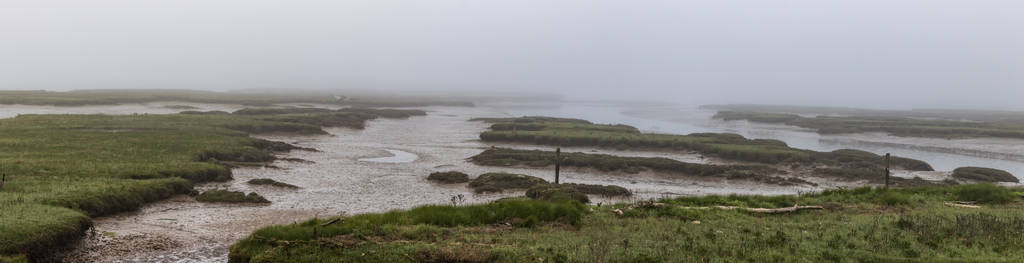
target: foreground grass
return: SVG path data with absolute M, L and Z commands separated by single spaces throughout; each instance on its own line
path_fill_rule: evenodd
M 1024 139 L 1024 122 L 993 121 L 989 122 L 971 122 L 936 119 L 924 119 L 901 117 L 847 116 L 843 117 L 829 116 L 819 116 L 812 118 L 804 117 L 794 114 L 753 112 L 720 111 L 713 117 L 717 119 L 730 120 L 747 120 L 755 122 L 782 124 L 812 129 L 822 134 L 858 133 L 873 132 L 883 132 L 898 136 L 917 137 L 958 138 L 993 137 Z
M 276 112 L 261 114 L 191 114 L 114 116 L 100 115 L 24 115 L 14 118 L 0 120 L 0 170 L 7 175 L 7 182 L 0 190 L 0 254 L 28 254 L 31 258 L 74 240 L 90 226 L 92 217 L 136 209 L 146 203 L 191 191 L 193 183 L 231 180 L 231 171 L 226 164 L 273 161 L 275 152 L 293 150 L 295 146 L 248 137 L 249 133 L 278 133 L 321 134 L 325 133 L 316 122 L 307 122 L 303 117 L 354 115 L 338 125 L 362 127 L 364 120 L 380 117 L 372 110 L 334 111 L 296 114 Z
M 313 220 L 305 223 L 264 228 L 235 245 L 231 252 L 231 262 L 276 262 L 286 259 L 293 262 L 1017 262 L 1024 257 L 1024 216 L 1020 197 L 985 205 L 981 208 L 962 208 L 945 205 L 949 201 L 960 201 L 966 186 L 928 187 L 884 190 L 867 188 L 827 191 L 822 193 L 798 196 L 723 196 L 691 197 L 659 200 L 664 205 L 629 209 L 620 216 L 612 211 L 625 208 L 626 204 L 586 208 L 575 224 L 540 219 L 551 218 L 550 208 L 523 213 L 494 212 L 507 218 L 495 220 L 491 213 L 484 213 L 490 221 L 458 220 L 467 224 L 437 224 L 423 218 L 446 218 L 459 217 L 493 204 L 460 207 L 444 206 L 420 207 L 407 212 L 361 215 L 344 219 L 340 225 L 313 229 L 327 220 Z M 786 207 L 796 205 L 822 204 L 826 209 L 774 215 L 719 209 L 694 209 L 709 206 Z M 490 222 L 530 222 L 517 219 L 537 215 L 536 224 L 494 224 Z M 1012 194 L 1014 190 L 984 185 L 980 187 L 995 191 L 995 195 Z M 393 216 L 411 219 L 382 220 Z

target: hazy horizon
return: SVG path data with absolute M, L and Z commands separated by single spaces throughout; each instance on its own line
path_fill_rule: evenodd
M 916 108 L 1024 109 L 1024 16 L 1017 15 L 1024 2 L 1004 1 L 635 1 L 627 2 L 593 1 L 246 1 L 235 0 L 145 1 L 112 0 L 82 1 L 14 1 L 0 7 L 0 90 L 135 89 L 139 88 L 229 90 L 252 88 L 312 88 L 553 93 L 577 100 L 649 100 L 693 104 L 755 103 L 899 109 Z

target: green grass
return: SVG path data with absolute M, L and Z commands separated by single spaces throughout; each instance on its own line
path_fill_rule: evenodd
M 432 240 L 450 234 L 443 228 L 458 227 L 485 227 L 500 223 L 505 223 L 521 227 L 532 227 L 539 223 L 549 223 L 556 222 L 567 225 L 578 225 L 588 210 L 586 206 L 576 202 L 565 202 L 557 203 L 516 199 L 508 199 L 486 204 L 465 206 L 434 205 L 418 207 L 407 211 L 394 211 L 378 214 L 365 214 L 348 217 L 337 223 L 324 226 L 330 219 L 314 219 L 298 224 L 266 227 L 258 230 L 248 237 L 232 247 L 230 257 L 233 262 L 268 262 L 297 261 L 318 262 L 322 255 L 317 251 L 325 240 L 336 240 L 340 242 L 360 242 L 371 239 L 384 241 L 393 240 Z M 370 256 L 380 262 L 397 259 L 406 260 L 403 251 L 392 251 L 397 253 L 382 258 Z M 338 246 L 338 250 L 331 253 L 346 254 L 353 259 L 358 259 L 357 255 L 362 251 L 350 251 Z
M 244 162 L 264 162 L 274 160 L 274 152 L 293 150 L 295 146 L 248 137 L 252 133 L 278 133 L 321 134 L 325 133 L 320 127 L 277 114 L 244 115 L 240 114 L 186 114 L 142 115 L 21 115 L 15 118 L 0 119 L 0 171 L 7 174 L 7 183 L 0 192 L 0 254 L 27 254 L 33 258 L 49 249 L 74 241 L 91 222 L 90 218 L 136 209 L 146 203 L 191 191 L 193 183 L 231 180 L 231 171 L 225 164 Z M 366 112 L 347 113 L 376 116 Z
M 873 132 L 884 132 L 898 136 L 919 137 L 958 138 L 991 137 L 1013 138 L 1024 139 L 1024 122 L 1018 121 L 1002 121 L 972 122 L 938 119 L 925 119 L 906 117 L 887 116 L 883 117 L 871 116 L 847 116 L 843 117 L 829 116 L 818 116 L 813 118 L 803 117 L 797 115 L 765 112 L 750 112 L 720 111 L 713 117 L 717 119 L 730 120 L 746 120 L 765 123 L 775 123 L 813 129 L 822 134 L 858 133 Z
M 594 211 L 584 214 L 572 226 L 541 219 L 516 221 L 512 226 L 481 224 L 415 224 L 413 220 L 402 220 L 410 224 L 364 223 L 375 230 L 366 231 L 322 229 L 314 239 L 312 227 L 325 221 L 316 220 L 301 224 L 269 227 L 256 232 L 232 247 L 231 262 L 275 262 L 285 260 L 296 262 L 741 262 L 1016 262 L 1024 257 L 1024 216 L 1019 212 L 1024 206 L 1019 199 L 1006 204 L 986 205 L 978 209 L 948 207 L 942 203 L 955 200 L 951 194 L 964 186 L 891 189 L 842 189 L 797 196 L 716 196 L 676 198 L 659 200 L 664 206 L 629 209 L 620 217 L 611 211 L 624 208 L 626 204 L 586 208 Z M 786 207 L 796 205 L 823 205 L 827 209 L 772 215 L 733 210 L 683 208 L 719 205 L 753 207 Z M 346 218 L 342 223 L 359 224 L 365 220 Z M 398 212 L 383 214 L 357 215 L 378 218 Z M 338 229 L 361 229 L 337 226 Z M 462 207 L 448 207 L 456 211 Z
M 965 201 L 970 201 L 985 204 L 1004 204 L 1019 199 L 1020 195 L 1015 193 L 1009 189 L 988 184 L 975 184 L 973 185 L 965 185 L 958 188 L 954 191 L 954 195 L 960 200 Z

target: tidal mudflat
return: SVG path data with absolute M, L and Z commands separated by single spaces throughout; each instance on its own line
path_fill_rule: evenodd
M 266 167 L 242 167 L 233 169 L 235 180 L 223 183 L 210 183 L 197 186 L 197 190 L 221 189 L 259 193 L 273 203 L 265 206 L 197 203 L 191 197 L 181 196 L 147 205 L 139 211 L 95 219 L 94 233 L 81 242 L 76 249 L 60 256 L 65 261 L 148 261 L 215 262 L 226 261 L 229 246 L 258 228 L 266 225 L 292 223 L 314 217 L 326 217 L 409 208 L 421 205 L 450 203 L 453 196 L 463 195 L 466 203 L 482 203 L 505 197 L 522 195 L 521 191 L 493 194 L 475 194 L 463 184 L 443 185 L 427 181 L 426 176 L 432 172 L 453 170 L 468 173 L 472 177 L 489 172 L 504 172 L 530 175 L 553 181 L 553 171 L 538 169 L 477 166 L 465 160 L 492 146 L 478 141 L 479 134 L 487 128 L 488 124 L 467 121 L 472 118 L 504 116 L 502 112 L 486 108 L 444 107 L 430 107 L 426 116 L 402 120 L 384 119 L 369 121 L 365 129 L 333 128 L 326 129 L 331 135 L 303 136 L 256 136 L 264 139 L 286 142 L 301 147 L 316 149 L 320 152 L 294 151 L 280 157 L 306 160 L 311 162 L 280 160 Z M 562 182 L 624 186 L 635 193 L 629 200 L 593 198 L 593 202 L 616 202 L 672 196 L 741 193 L 754 193 L 770 195 L 791 194 L 815 189 L 804 187 L 767 186 L 741 182 L 729 183 L 697 179 L 691 180 L 667 179 L 650 174 L 633 175 L 628 177 L 597 173 L 592 171 L 567 169 L 562 175 Z M 565 150 L 643 156 L 669 156 L 688 161 L 700 158 L 691 155 L 573 147 Z M 249 179 L 267 178 L 301 187 L 297 190 L 246 184 Z M 552 150 L 546 146 L 517 145 L 516 147 Z
M 271 201 L 269 205 L 202 204 L 187 196 L 179 196 L 147 205 L 138 211 L 97 218 L 89 235 L 72 250 L 55 256 L 52 260 L 68 262 L 99 261 L 224 262 L 231 244 L 263 226 L 299 222 L 315 217 L 328 217 L 406 209 L 427 204 L 448 204 L 453 196 L 463 195 L 465 203 L 484 203 L 506 197 L 523 195 L 521 191 L 492 194 L 475 194 L 463 184 L 445 185 L 426 181 L 428 173 L 443 171 L 462 171 L 473 177 L 490 172 L 503 172 L 529 175 L 553 181 L 553 170 L 540 168 L 486 167 L 471 164 L 467 159 L 493 146 L 521 149 L 552 151 L 552 146 L 506 143 L 486 143 L 479 141 L 479 136 L 490 124 L 468 121 L 473 118 L 515 116 L 520 112 L 490 107 L 427 107 L 428 115 L 403 119 L 381 119 L 369 121 L 364 129 L 326 128 L 328 135 L 295 136 L 291 135 L 255 136 L 264 139 L 290 143 L 300 147 L 317 149 L 319 152 L 299 151 L 282 154 L 283 159 L 263 167 L 240 167 L 234 169 L 234 180 L 222 183 L 207 183 L 195 187 L 201 191 L 216 189 L 258 193 Z M 619 185 L 635 193 L 628 199 L 591 198 L 594 203 L 625 202 L 655 198 L 735 193 L 769 195 L 795 194 L 835 187 L 851 187 L 855 184 L 820 181 L 818 186 L 778 186 L 739 181 L 728 182 L 703 178 L 665 178 L 649 171 L 626 176 L 584 169 L 563 169 L 561 181 L 584 184 Z M 28 106 L 26 110 L 8 106 L 6 113 L 11 116 L 27 113 L 102 113 L 106 114 L 171 113 L 181 111 L 180 103 L 153 103 L 147 104 L 100 107 L 51 107 Z M 662 157 L 686 162 L 711 164 L 722 161 L 686 152 L 667 152 L 587 147 L 564 147 L 563 151 L 638 157 Z M 940 180 L 948 177 L 948 172 L 898 172 L 897 176 Z M 249 179 L 266 178 L 298 186 L 293 189 L 248 184 Z M 243 106 L 189 104 L 197 110 L 237 110 Z

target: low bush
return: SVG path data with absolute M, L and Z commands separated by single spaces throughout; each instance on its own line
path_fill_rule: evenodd
M 961 185 L 954 188 L 953 192 L 958 200 L 959 201 L 970 201 L 988 204 L 1004 204 L 1019 199 L 1019 196 L 1009 189 L 1007 188 L 989 184 L 973 184 L 969 185 Z
M 872 201 L 877 204 L 883 205 L 894 206 L 898 206 L 907 205 L 911 203 L 911 197 L 907 194 L 894 191 L 883 191 L 882 193 L 877 195 Z

